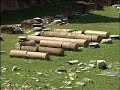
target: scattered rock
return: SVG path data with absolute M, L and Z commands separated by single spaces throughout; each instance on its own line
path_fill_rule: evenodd
M 107 69 L 107 65 L 105 60 L 97 60 L 97 67 L 100 69 Z
M 34 35 L 36 36 L 40 36 L 41 33 L 39 32 L 35 32 Z
M 101 43 L 104 44 L 112 44 L 112 39 L 102 39 Z
M 24 33 L 23 29 L 18 26 L 15 26 L 14 33 L 17 34 L 23 34 Z
M 62 72 L 55 72 L 58 74 L 62 74 Z
M 66 79 L 69 77 L 65 76 L 65 80 Z
M 42 31 L 43 28 L 41 27 L 33 27 L 33 31 L 35 32 L 38 31 Z
M 37 72 L 37 75 L 45 75 L 43 73 L 39 72 Z
M 82 71 L 76 70 L 77 73 L 80 73 Z
M 74 81 L 75 79 L 73 77 L 69 77 L 70 80 Z
M 55 21 L 54 19 L 53 24 L 61 24 L 62 22 L 62 20 L 58 19 L 56 20 Z
M 78 66 L 84 66 L 84 64 L 83 63 L 79 63 Z
M 19 42 L 23 42 L 27 40 L 27 37 L 25 36 L 19 36 L 18 39 Z
M 43 27 L 43 24 L 41 23 L 39 24 L 32 24 L 33 27 Z
M 17 71 L 21 69 L 16 66 L 13 66 L 12 71 Z
M 6 72 L 7 70 L 7 68 L 1 67 L 1 72 Z
M 70 81 L 64 81 L 62 82 L 66 85 L 72 85 L 72 82 Z
M 72 60 L 67 62 L 72 65 L 75 64 L 79 63 L 79 61 L 77 60 Z
M 97 66 L 94 64 L 89 64 L 89 67 L 95 68 Z
M 69 77 L 72 77 L 76 76 L 76 73 L 68 73 Z
M 61 89 L 65 87 L 66 86 L 60 86 L 62 87 L 58 87 Z
M 110 38 L 115 39 L 120 39 L 120 35 L 110 35 Z
M 5 51 L 0 51 L 0 54 L 5 53 Z
M 36 78 L 36 82 L 39 82 L 41 80 L 37 79 Z
M 76 77 L 77 79 L 78 77 L 76 73 L 68 73 L 69 77 L 70 80 L 74 81 Z
M 86 84 L 82 82 L 76 82 L 76 85 L 85 86 Z
M 30 28 L 31 29 L 33 24 L 38 24 L 42 23 L 37 20 L 33 19 L 27 19 L 29 20 L 25 20 L 21 22 L 21 26 L 22 28 L 26 28 L 29 29 Z
M 51 85 L 50 90 L 56 90 L 58 89 L 53 86 L 52 87 Z
M 90 42 L 89 45 L 89 47 L 94 48 L 99 48 L 99 46 L 100 48 L 99 43 L 94 42 Z

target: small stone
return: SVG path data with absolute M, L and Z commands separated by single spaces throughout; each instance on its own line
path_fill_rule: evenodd
M 76 82 L 76 85 L 85 86 L 86 84 L 82 82 Z
M 84 64 L 83 63 L 79 63 L 78 66 L 83 66 Z
M 75 64 L 79 63 L 79 61 L 77 60 L 72 60 L 67 62 L 72 65 Z
M 54 24 L 58 24 L 62 23 L 62 20 L 60 19 L 56 19 L 58 20 L 54 20 L 53 23 Z
M 38 87 L 40 89 L 43 87 Z
M 7 69 L 3 67 L 1 67 L 1 72 L 3 72 L 7 71 Z
M 13 66 L 12 71 L 16 71 L 20 69 L 16 66 Z
M 62 72 L 55 72 L 58 74 L 62 74 Z
M 95 68 L 96 67 L 95 64 L 89 64 L 90 67 Z
M 76 70 L 77 73 L 80 73 L 82 71 Z
M 35 32 L 34 35 L 36 36 L 40 36 L 41 33 L 39 32 Z
M 75 79 L 73 77 L 69 77 L 70 79 L 70 80 L 74 81 Z
M 0 51 L 0 54 L 5 53 L 5 51 Z
M 90 42 L 89 45 L 89 47 L 94 48 L 99 48 L 99 46 L 100 48 L 99 43 L 94 42 Z
M 36 82 L 39 82 L 39 79 L 36 79 Z
M 34 27 L 33 30 L 34 32 L 38 31 L 42 31 L 42 27 Z
M 60 89 L 65 87 L 63 86 L 59 87 Z
M 120 35 L 110 35 L 110 38 L 115 39 L 120 39 Z
M 42 22 L 41 24 L 32 24 L 33 28 L 36 27 L 43 27 L 43 26 Z
M 45 75 L 43 73 L 39 72 L 37 72 L 37 75 Z
M 28 38 L 25 36 L 19 36 L 18 39 L 22 40 L 26 40 Z
M 73 83 L 70 81 L 64 81 L 62 82 L 66 85 L 71 85 Z
M 65 79 L 69 78 L 67 77 L 66 75 Z
M 112 44 L 112 39 L 102 39 L 101 43 L 104 44 Z
M 73 81 L 75 80 L 75 78 L 79 77 L 75 74 L 77 73 L 69 73 L 68 76 L 69 74 L 69 79 Z
M 104 60 L 97 60 L 97 67 L 100 69 L 107 69 L 106 61 Z
M 96 64 L 97 61 L 95 60 L 90 60 L 90 64 Z
M 70 73 L 68 74 L 70 78 L 71 77 L 72 77 L 76 75 L 76 73 Z

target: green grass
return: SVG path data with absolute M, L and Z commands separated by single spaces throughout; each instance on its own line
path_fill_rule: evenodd
M 115 67 L 116 67 L 114 63 L 119 62 L 120 57 L 119 48 L 119 44 L 120 46 L 119 40 L 113 40 L 113 44 L 100 44 L 100 48 L 93 49 L 91 48 L 82 48 L 81 51 L 73 52 L 75 51 L 65 51 L 65 55 L 64 57 L 56 56 L 51 56 L 51 61 L 47 61 L 38 59 L 36 60 L 32 59 L 16 58 L 10 58 L 9 55 L 10 50 L 14 49 L 17 42 L 17 37 L 21 35 L 14 35 L 2 34 L 3 37 L 5 41 L 1 41 L 1 50 L 5 50 L 6 52 L 7 53 L 1 55 L 1 67 L 3 67 L 7 68 L 7 72 L 1 73 L 1 77 L 6 79 L 2 81 L 2 85 L 5 80 L 9 80 L 13 84 L 19 84 L 19 88 L 23 84 L 29 83 L 32 87 L 35 90 L 39 87 L 43 87 L 42 88 L 41 90 L 50 90 L 50 88 L 48 88 L 48 89 L 44 87 L 46 84 L 50 84 L 50 87 L 53 86 L 60 90 L 62 90 L 58 88 L 63 85 L 64 85 L 62 82 L 69 79 L 65 79 L 64 77 L 67 76 L 67 72 L 60 75 L 56 74 L 54 71 L 63 65 L 68 71 L 72 68 L 74 73 L 76 68 L 78 69 L 78 65 L 70 65 L 66 62 L 69 60 L 74 60 L 78 59 L 80 62 L 85 63 L 89 63 L 90 60 L 97 60 L 101 59 L 106 61 L 108 65 L 112 65 L 112 69 L 108 69 L 105 71 L 110 70 L 116 70 Z M 119 34 L 119 28 L 120 30 L 118 19 L 118 12 L 117 10 L 112 8 L 113 7 L 106 7 L 105 6 L 104 11 L 93 11 L 88 15 L 75 20 L 69 20 L 70 24 L 65 25 L 61 26 L 57 25 L 48 25 L 48 27 L 53 28 L 71 28 L 79 30 L 84 30 L 88 29 L 95 30 L 107 31 L 111 33 L 112 34 Z M 98 76 L 97 74 L 98 74 L 103 70 L 99 70 L 95 68 L 88 70 L 91 72 L 82 71 L 76 74 L 79 76 L 75 80 L 71 86 L 75 86 L 75 82 L 77 81 L 81 81 L 82 79 L 86 77 L 92 79 L 94 83 L 87 83 L 85 87 L 74 87 L 70 90 L 118 90 L 120 89 L 119 84 L 119 77 Z M 2 16 L 2 24 L 12 24 L 19 23 L 24 19 L 25 19 L 37 16 L 47 15 L 48 14 L 43 11 L 39 11 L 39 10 L 38 6 L 31 9 L 27 9 L 13 12 L 9 12 L 6 16 L 6 14 Z M 17 66 L 21 69 L 18 71 L 14 71 L 13 73 L 12 68 L 13 66 Z M 36 82 L 35 80 L 30 78 L 30 77 L 34 77 L 38 78 L 41 82 Z M 36 72 L 41 72 L 45 74 L 47 75 L 45 76 L 37 75 Z M 52 7 L 48 9 L 52 11 L 54 11 L 54 7 Z M 15 73 L 19 73 L 17 72 L 22 73 L 19 75 L 15 75 Z M 53 13 L 47 13 L 50 15 L 54 14 L 55 12 Z M 69 89 L 61 89 L 63 90 L 67 90 Z M 24 89 L 27 90 L 31 90 L 29 89 Z M 20 14 L 23 13 L 25 14 Z M 24 35 L 26 34 L 21 34 Z

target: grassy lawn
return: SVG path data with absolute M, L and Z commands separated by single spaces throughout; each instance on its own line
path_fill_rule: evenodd
M 1 72 L 1 78 L 2 76 L 1 83 L 3 87 L 2 90 L 6 87 L 10 87 L 6 85 L 5 86 L 5 81 L 9 81 L 13 85 L 15 85 L 16 89 L 15 90 L 54 90 L 53 87 L 57 88 L 57 90 L 119 90 L 120 86 L 119 81 L 120 81 L 120 77 L 114 76 L 113 77 L 107 76 L 102 76 L 96 75 L 101 73 L 101 71 L 119 71 L 120 69 L 115 69 L 118 67 L 116 63 L 119 62 L 120 58 L 120 52 L 119 54 L 120 48 L 119 44 L 120 46 L 119 40 L 113 40 L 113 44 L 100 44 L 100 48 L 92 49 L 94 48 L 83 48 L 80 50 L 75 52 L 73 51 L 65 51 L 65 55 L 64 57 L 56 56 L 51 56 L 51 61 L 47 61 L 38 59 L 36 60 L 32 59 L 16 58 L 10 58 L 9 55 L 10 50 L 14 49 L 17 42 L 17 37 L 21 35 L 14 35 L 2 34 L 3 37 L 5 41 L 1 41 L 1 50 L 5 50 L 6 52 L 7 53 L 1 55 L 1 67 L 3 67 L 7 69 L 5 72 Z M 93 11 L 88 15 L 75 20 L 69 20 L 70 24 L 65 25 L 61 26 L 57 25 L 49 25 L 46 27 L 55 28 L 70 28 L 79 30 L 83 30 L 83 31 L 87 29 L 94 30 L 108 31 L 112 34 L 120 34 L 120 24 L 118 21 L 118 10 L 114 9 L 111 7 L 106 7 L 105 6 L 104 11 Z M 38 6 L 33 8 L 29 9 L 22 10 L 14 12 L 7 12 L 9 13 L 3 15 L 1 19 L 2 24 L 11 24 L 20 23 L 22 20 L 38 16 L 48 15 L 47 14 L 44 9 L 39 9 Z M 104 60 L 108 63 L 107 64 L 112 66 L 113 67 L 106 69 L 108 70 L 100 70 L 96 68 L 91 68 L 86 71 L 82 71 L 77 64 L 73 65 L 70 65 L 66 62 L 70 60 L 78 60 L 82 63 L 86 63 L 88 67 L 88 63 L 92 60 Z M 94 83 L 88 82 L 87 82 L 85 86 L 81 86 L 79 84 L 77 88 L 75 83 L 78 81 L 81 82 L 83 81 L 81 80 L 85 78 L 90 78 L 93 82 Z M 78 77 L 74 79 L 76 80 L 71 81 L 69 78 L 66 78 L 70 72 L 75 72 Z M 72 85 L 68 85 L 69 87 L 73 87 L 72 89 L 58 88 L 66 85 L 62 82 L 67 80 L 72 82 Z M 58 74 L 54 71 L 56 70 L 60 67 L 64 66 L 63 67 L 69 72 L 63 72 L 62 74 Z M 12 66 L 16 66 L 20 68 L 20 70 L 16 71 L 12 71 Z M 19 89 L 19 88 L 24 85 L 29 86 L 25 89 Z M 52 7 L 47 10 L 51 10 L 55 11 L 54 8 Z M 45 75 L 40 75 L 36 72 L 40 72 L 44 74 Z M 47 13 L 50 15 L 54 15 L 55 13 L 56 12 L 52 13 Z M 80 73 L 76 72 L 76 69 L 80 70 Z M 14 89 L 7 89 L 9 90 L 13 90 Z M 35 81 L 38 79 L 40 81 Z M 23 13 L 25 14 L 20 14 Z M 26 34 L 21 34 L 24 35 Z

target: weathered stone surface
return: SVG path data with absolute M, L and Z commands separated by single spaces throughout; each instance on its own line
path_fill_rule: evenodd
M 110 38 L 115 39 L 120 39 L 120 35 L 110 35 Z
M 94 42 L 90 42 L 89 45 L 89 47 L 94 48 L 99 48 L 99 46 L 100 48 L 99 43 Z
M 31 25 L 36 24 L 40 24 L 40 22 L 36 20 L 32 19 L 27 19 L 29 20 L 25 20 L 21 22 L 21 27 L 26 28 L 32 28 L 33 26 Z
M 101 43 L 104 44 L 112 44 L 112 39 L 102 39 Z
M 76 64 L 80 62 L 77 60 L 72 60 L 67 62 L 72 65 L 72 64 Z
M 4 25 L 2 26 L 1 27 L 1 33 L 13 34 L 14 32 L 15 26 L 11 25 Z
M 97 60 L 97 68 L 102 69 L 107 69 L 107 65 L 105 60 Z

